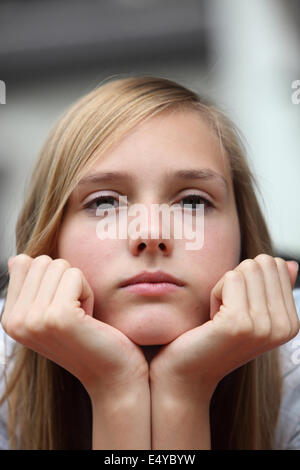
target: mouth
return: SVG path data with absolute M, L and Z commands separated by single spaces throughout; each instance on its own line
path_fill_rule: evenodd
M 130 284 L 121 288 L 127 291 L 136 294 L 141 294 L 150 296 L 161 295 L 169 293 L 176 292 L 180 289 L 182 289 L 182 287 L 175 284 L 166 282 L 160 283 L 142 283 Z
M 173 284 L 180 287 L 185 285 L 184 282 L 170 274 L 162 271 L 153 272 L 144 271 L 124 281 L 120 285 L 120 287 L 125 287 L 129 285 L 145 283 L 148 284 L 157 284 L 162 283 Z
M 139 274 L 128 279 L 122 283 L 121 283 L 120 287 L 126 291 L 138 294 L 149 295 L 160 295 L 178 291 L 178 289 L 182 288 L 185 284 L 184 282 L 177 278 L 169 274 L 162 271 L 150 272 L 144 271 Z

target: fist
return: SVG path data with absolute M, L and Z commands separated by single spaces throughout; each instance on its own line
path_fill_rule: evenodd
M 1 322 L 6 333 L 18 342 L 55 362 L 70 372 L 81 381 L 90 395 L 109 390 L 111 384 L 122 385 L 148 374 L 148 366 L 141 350 L 120 331 L 105 323 L 93 318 L 94 296 L 91 288 L 81 270 L 72 266 L 64 259 L 53 259 L 47 255 L 43 255 L 33 258 L 25 254 L 21 254 L 9 261 L 10 278 L 5 306 Z

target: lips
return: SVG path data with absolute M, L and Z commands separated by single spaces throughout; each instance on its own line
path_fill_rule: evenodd
M 142 283 L 167 283 L 174 284 L 178 286 L 184 286 L 185 284 L 179 279 L 169 274 L 162 271 L 151 272 L 143 271 L 137 275 L 130 278 L 126 280 L 121 283 L 120 287 Z

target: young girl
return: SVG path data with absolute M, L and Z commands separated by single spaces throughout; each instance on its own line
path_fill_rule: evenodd
M 1 322 L 4 330 L 14 341 L 14 352 L 7 364 L 6 380 L 2 403 L 7 405 L 7 427 L 12 449 L 269 449 L 275 447 L 274 438 L 280 409 L 282 377 L 278 347 L 294 338 L 300 329 L 293 296 L 297 265 L 273 256 L 270 238 L 255 196 L 253 178 L 245 160 L 243 147 L 236 128 L 216 107 L 184 87 L 165 79 L 150 77 L 134 77 L 108 82 L 79 100 L 56 124 L 42 148 L 16 228 L 16 256 L 9 260 L 9 281 Z M 112 223 L 112 215 L 138 203 L 150 210 L 152 204 L 164 204 L 182 210 L 190 202 L 204 205 L 204 244 L 199 250 L 186 250 L 186 239 L 162 235 L 162 224 L 152 222 L 136 236 L 101 239 L 97 236 L 98 208 L 106 208 L 108 224 Z M 123 205 L 121 196 L 127 196 L 127 206 Z M 157 228 L 159 237 L 150 236 Z M 190 209 L 194 218 L 198 209 Z

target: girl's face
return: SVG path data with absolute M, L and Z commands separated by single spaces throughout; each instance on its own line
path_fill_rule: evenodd
M 58 257 L 66 259 L 71 265 L 82 270 L 94 293 L 94 317 L 120 330 L 138 345 L 160 345 L 167 344 L 186 331 L 202 324 L 209 319 L 211 289 L 225 272 L 236 267 L 240 259 L 240 231 L 228 161 L 223 158 L 217 139 L 198 113 L 191 111 L 160 114 L 139 125 L 115 146 L 99 158 L 93 168 L 89 170 L 70 196 L 58 238 Z M 144 205 L 151 214 L 151 204 L 181 205 L 182 212 L 185 204 L 205 203 L 204 218 L 204 243 L 200 250 L 188 250 L 185 245 L 192 239 L 175 238 L 172 227 L 168 238 L 161 238 L 161 217 L 158 222 L 149 218 L 148 230 L 143 231 L 139 238 L 132 237 L 99 239 L 96 230 L 98 222 L 104 219 L 96 215 L 97 204 L 102 208 L 118 209 L 118 198 L 123 195 L 127 197 L 128 206 L 139 203 Z M 138 293 L 119 286 L 123 281 L 143 271 L 154 271 L 161 270 L 181 280 L 185 284 L 173 291 L 154 296 Z M 101 179 L 101 175 L 108 172 L 126 173 L 126 176 Z M 175 176 L 177 172 L 183 170 L 203 171 L 199 175 L 187 173 Z M 153 231 L 158 230 L 159 238 L 151 237 L 151 226 Z M 96 200 L 101 196 L 107 198 Z

